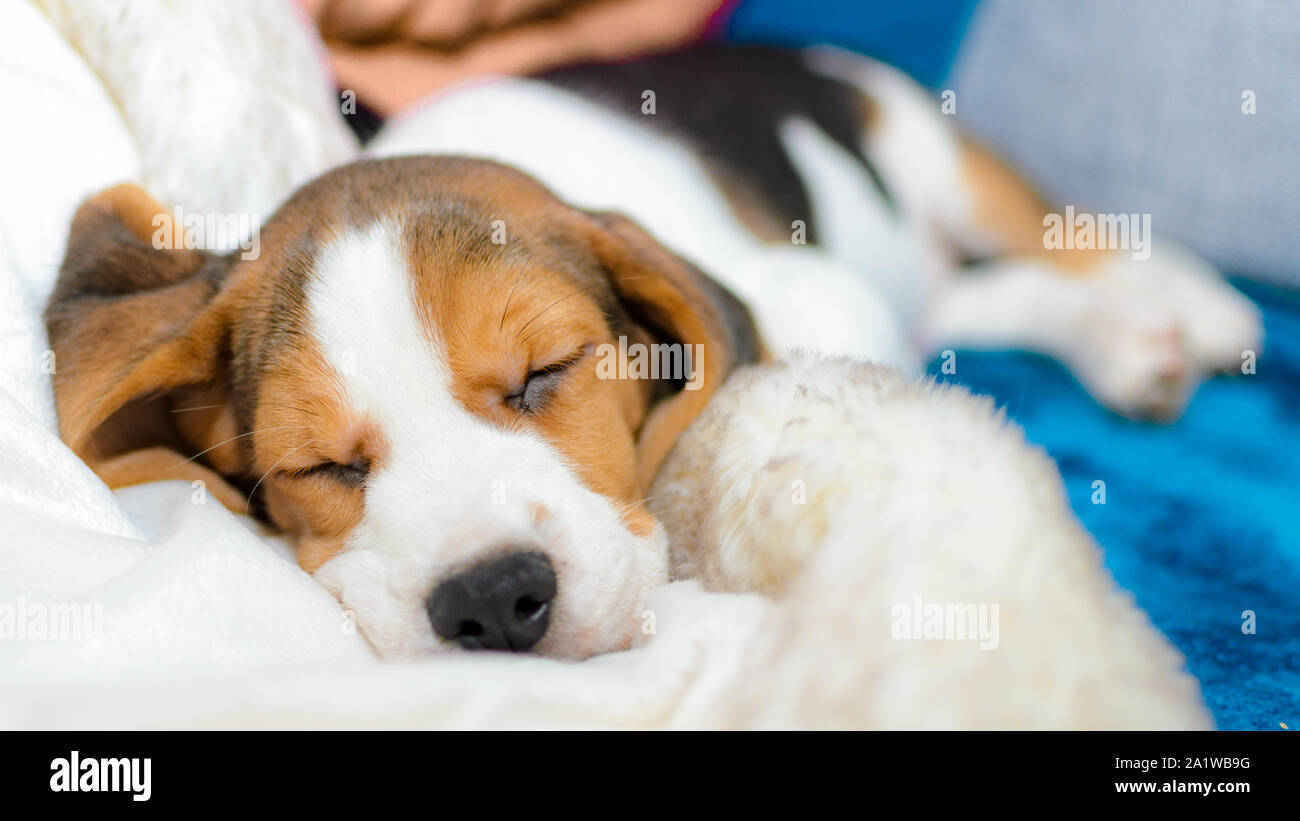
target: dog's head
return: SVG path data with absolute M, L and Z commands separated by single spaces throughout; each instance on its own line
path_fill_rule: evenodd
M 113 485 L 210 474 L 215 496 L 242 512 L 248 504 L 296 543 L 300 562 L 351 609 L 368 639 L 386 656 L 407 656 L 456 647 L 524 650 L 573 659 L 625 647 L 636 630 L 644 594 L 667 579 L 664 531 L 643 505 L 644 493 L 669 448 L 733 367 L 756 357 L 759 346 L 748 313 L 735 299 L 623 217 L 571 209 L 529 178 L 503 166 L 468 159 L 421 157 L 362 162 L 331 172 L 303 188 L 262 227 L 256 259 L 185 249 L 169 216 L 138 187 L 120 186 L 89 200 L 74 218 L 64 268 L 47 313 L 61 433 L 67 443 Z

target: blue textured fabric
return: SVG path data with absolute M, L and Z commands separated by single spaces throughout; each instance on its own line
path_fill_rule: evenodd
M 1106 563 L 1121 586 L 1132 591 L 1157 626 L 1184 652 L 1220 729 L 1300 729 L 1300 401 L 1300 294 L 1245 282 L 1235 282 L 1265 308 L 1266 348 L 1257 361 L 1257 374 L 1215 378 L 1200 388 L 1183 419 L 1169 426 L 1129 422 L 1098 407 L 1057 363 L 1028 354 L 957 352 L 955 376 L 942 376 L 935 361 L 930 374 L 993 396 L 1026 431 L 1029 440 L 1045 448 L 1059 463 L 1073 508 L 1105 550 Z M 1243 634 L 1243 610 L 1255 612 L 1255 634 Z M 1094 481 L 1105 481 L 1105 504 L 1093 504 Z
M 734 42 L 753 42 L 797 46 L 829 43 L 870 55 L 908 71 L 922 83 L 935 89 L 946 78 L 977 0 L 914 0 L 904 3 L 887 0 L 743 0 L 725 23 L 724 36 Z

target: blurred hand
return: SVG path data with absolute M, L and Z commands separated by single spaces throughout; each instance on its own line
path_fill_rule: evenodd
M 672 48 L 692 41 L 704 33 L 711 17 L 727 0 L 297 0 L 316 22 L 330 51 L 340 87 L 354 90 L 361 99 L 387 117 L 442 87 L 477 76 L 531 73 L 563 64 L 592 59 L 612 59 Z

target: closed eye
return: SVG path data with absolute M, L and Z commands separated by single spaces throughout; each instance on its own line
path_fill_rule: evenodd
M 530 371 L 525 378 L 522 385 L 504 397 L 504 404 L 518 412 L 528 414 L 536 413 L 543 408 L 565 376 L 568 370 L 583 357 L 585 349 L 548 366 Z
M 359 458 L 348 464 L 331 461 L 326 461 L 304 469 L 293 471 L 286 474 L 294 478 L 320 477 L 335 481 L 348 487 L 361 487 L 370 473 L 370 465 L 367 460 Z

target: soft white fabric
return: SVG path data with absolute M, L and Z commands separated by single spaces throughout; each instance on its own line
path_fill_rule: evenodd
M 355 154 L 357 147 L 334 110 L 327 79 L 309 56 L 314 40 L 287 5 L 256 3 L 61 3 L 6 3 L 0 14 L 0 76 L 14 120 L 0 141 L 0 360 L 0 606 L 0 636 L 14 617 L 72 603 L 102 617 L 92 642 L 0 638 L 0 664 L 11 718 L 46 727 L 64 707 L 42 715 L 23 706 L 55 684 L 80 689 L 121 676 L 151 676 L 167 669 L 198 671 L 297 660 L 371 659 L 371 654 L 332 598 L 298 570 L 291 557 L 208 497 L 200 504 L 186 483 L 158 483 L 113 494 L 59 439 L 49 374 L 54 367 L 40 316 L 55 280 L 72 213 L 85 196 L 120 181 L 142 182 L 162 198 L 202 211 L 267 213 L 300 182 Z M 240 73 L 240 43 L 261 59 Z M 269 74 L 267 63 L 285 56 L 287 70 Z M 199 127 L 206 128 L 206 141 L 190 142 Z M 205 37 L 209 47 L 185 49 Z

